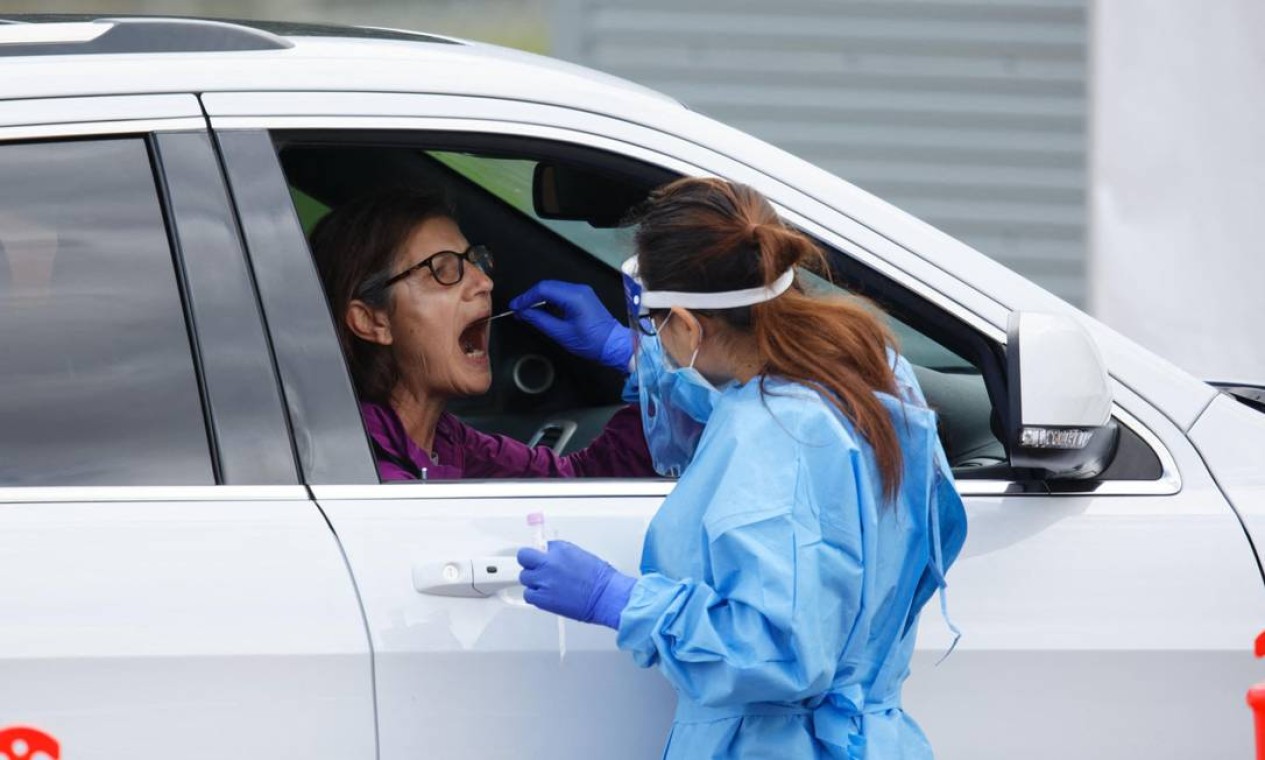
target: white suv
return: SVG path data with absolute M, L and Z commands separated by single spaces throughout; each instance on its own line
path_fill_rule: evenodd
M 551 529 L 635 572 L 645 526 L 673 482 L 648 479 L 380 483 L 304 232 L 330 208 L 385 184 L 443 185 L 456 201 L 466 236 L 497 251 L 495 307 L 543 277 L 588 282 L 614 312 L 622 313 L 618 264 L 631 250 L 619 217 L 651 187 L 681 175 L 719 175 L 754 185 L 828 252 L 841 285 L 884 306 L 936 409 L 972 522 L 965 551 L 950 575 L 949 610 L 965 634 L 955 654 L 933 668 L 950 637 L 936 615 L 926 615 L 905 700 L 943 758 L 1229 758 L 1249 755 L 1252 730 L 1242 694 L 1255 679 L 1249 646 L 1265 622 L 1265 586 L 1253 542 L 1265 527 L 1265 415 L 1252 387 L 1224 392 L 1177 369 L 989 259 L 840 179 L 649 90 L 557 61 L 450 39 L 394 31 L 182 20 L 25 17 L 0 26 L 0 758 L 53 756 L 51 740 L 72 758 L 647 758 L 660 751 L 674 702 L 664 678 L 636 668 L 605 629 L 570 624 L 561 658 L 555 618 L 515 603 L 513 550 L 532 539 L 524 515 L 543 509 Z M 526 327 L 503 319 L 493 331 L 493 390 L 454 409 L 473 425 L 570 451 L 588 441 L 619 404 L 620 374 L 575 360 Z

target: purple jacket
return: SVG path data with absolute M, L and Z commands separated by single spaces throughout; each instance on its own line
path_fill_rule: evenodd
M 616 412 L 599 436 L 583 450 L 562 457 L 545 446 L 532 447 L 507 436 L 482 433 L 444 412 L 437 425 L 434 444 L 435 460 L 431 459 L 407 434 L 401 420 L 389 404 L 361 403 L 361 412 L 372 443 L 379 476 L 382 481 L 412 480 L 559 477 L 656 477 L 643 435 L 639 407 L 631 404 Z

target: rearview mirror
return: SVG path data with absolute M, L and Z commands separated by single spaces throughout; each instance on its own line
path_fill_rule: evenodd
M 1009 319 L 1007 355 L 1009 387 L 1009 414 L 1008 447 L 1012 467 L 1040 470 L 1047 479 L 1090 479 L 1104 471 L 1114 456 L 1119 431 L 1111 416 L 1112 396 L 1106 368 L 1092 336 L 1073 318 L 1063 315 L 1014 311 Z
M 543 219 L 584 221 L 597 228 L 617 227 L 632 207 L 646 198 L 647 190 L 621 178 L 568 164 L 541 162 L 535 166 L 532 188 L 533 205 L 536 216 Z

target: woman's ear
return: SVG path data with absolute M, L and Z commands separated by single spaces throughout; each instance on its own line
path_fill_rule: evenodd
M 683 307 L 675 306 L 671 308 L 672 316 L 669 322 L 676 327 L 679 344 L 687 348 L 689 353 L 697 351 L 701 345 L 703 337 L 703 328 L 699 318 Z
M 391 345 L 393 341 L 390 324 L 386 309 L 376 309 L 359 299 L 353 299 L 348 305 L 345 316 L 345 322 L 347 326 L 354 335 L 368 342 L 383 345 Z

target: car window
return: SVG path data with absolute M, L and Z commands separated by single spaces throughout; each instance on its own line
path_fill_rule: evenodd
M 145 141 L 129 139 L 0 145 L 0 383 L 0 486 L 142 485 L 209 484 L 214 482 L 205 423 L 173 257 Z
M 984 371 L 979 365 L 927 333 L 933 328 L 937 334 L 954 333 L 953 326 L 941 320 L 925 320 L 907 312 L 894 303 L 875 299 L 884 310 L 884 319 L 895 338 L 899 353 L 910 363 L 928 404 L 940 417 L 940 434 L 948 457 L 958 476 L 990 473 L 1007 461 L 1004 446 L 995 434 L 993 407 Z M 810 288 L 822 293 L 837 292 L 865 296 L 867 289 L 863 283 L 831 282 L 804 272 L 811 283 Z M 835 272 L 855 271 L 855 266 L 846 255 L 827 246 L 823 246 Z
M 901 354 L 914 365 L 944 371 L 966 372 L 980 374 L 978 369 L 963 357 L 947 348 L 900 319 L 888 314 L 885 321 L 895 335 Z M 799 279 L 809 291 L 824 294 L 840 293 L 854 296 L 858 293 L 841 280 L 831 282 L 808 271 L 800 271 Z M 835 260 L 835 269 L 842 269 L 841 262 L 844 256 L 826 246 L 821 246 Z
M 330 211 L 330 207 L 297 188 L 290 187 L 291 197 L 305 234 L 310 235 L 316 224 Z
M 589 283 L 611 312 L 622 317 L 624 302 L 617 265 L 631 253 L 630 231 L 591 228 L 588 236 L 580 229 L 588 223 L 543 221 L 531 212 L 530 183 L 536 161 L 495 153 L 486 154 L 399 144 L 398 138 L 376 145 L 362 138 L 339 146 L 326 137 L 307 143 L 302 134 L 273 135 L 296 214 L 307 233 L 331 209 L 384 187 L 441 187 L 455 206 L 460 227 L 469 241 L 487 246 L 495 256 L 493 312 L 505 311 L 511 299 L 544 278 Z M 506 435 L 522 442 L 547 443 L 562 453 L 576 452 L 601 434 L 604 424 L 625 405 L 620 397 L 625 375 L 572 355 L 529 326 L 514 319 L 496 320 L 490 332 L 488 352 L 492 370 L 492 386 L 486 394 L 449 399 L 446 410 L 482 432 Z
M 604 167 L 610 176 L 628 176 L 629 185 L 646 190 L 672 177 L 638 175 L 625 158 L 573 151 L 561 157 L 559 146 L 541 144 L 536 158 L 531 145 L 514 149 L 408 145 L 394 141 L 373 147 L 363 138 L 339 147 L 323 141 L 304 146 L 301 137 L 291 134 L 280 140 L 282 160 L 297 210 L 306 228 L 325 210 L 364 192 L 393 184 L 442 185 L 453 198 L 465 237 L 488 246 L 497 254 L 493 310 L 503 310 L 511 298 L 542 278 L 581 281 L 591 286 L 613 314 L 624 316 L 619 265 L 632 251 L 631 229 L 595 227 L 587 222 L 541 218 L 534 210 L 532 184 L 538 163 L 573 160 L 590 168 Z M 517 320 L 504 319 L 495 326 L 490 350 L 494 385 L 487 395 L 452 400 L 448 409 L 477 428 L 530 442 L 543 433 L 550 440 L 549 422 L 558 422 L 575 431 L 563 450 L 574 451 L 593 438 L 620 403 L 623 376 L 571 356 Z M 931 406 L 940 414 L 942 438 L 954 469 L 993 472 L 1006 461 L 1005 449 L 993 432 L 996 416 L 980 359 L 951 339 L 954 328 L 943 314 L 928 315 L 902 308 L 889 296 L 902 287 L 888 282 L 879 297 L 874 294 L 875 275 L 864 272 L 850 255 L 823 245 L 832 264 L 834 283 L 818 280 L 819 287 L 869 297 L 884 311 L 904 356 L 909 360 Z

